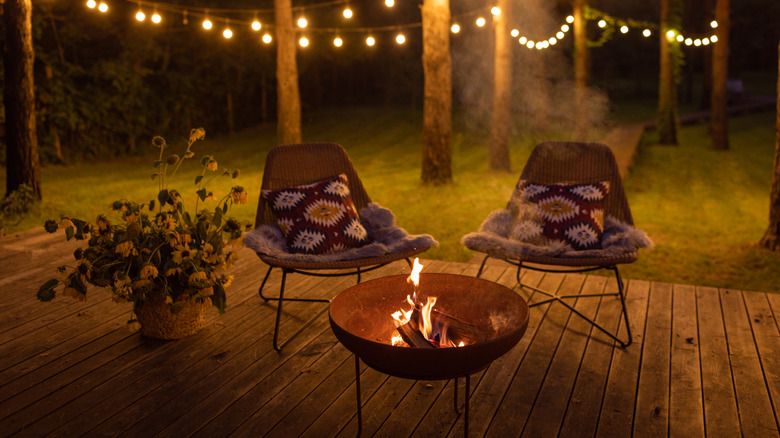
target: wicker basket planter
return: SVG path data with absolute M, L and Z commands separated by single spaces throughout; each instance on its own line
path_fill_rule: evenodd
M 213 305 L 209 299 L 201 300 L 190 298 L 176 302 L 172 305 L 166 304 L 160 293 L 151 292 L 144 303 L 138 307 L 135 313 L 141 326 L 140 334 L 149 338 L 168 340 L 180 339 L 194 334 L 200 330 L 204 324 L 206 310 Z

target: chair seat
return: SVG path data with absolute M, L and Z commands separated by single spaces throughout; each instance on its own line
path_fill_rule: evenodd
M 581 267 L 589 266 L 590 267 L 606 267 L 621 264 L 634 263 L 638 258 L 638 253 L 636 251 L 617 256 L 593 257 L 594 256 L 584 257 L 565 257 L 537 256 L 532 255 L 522 256 L 516 259 L 519 262 L 528 263 L 536 263 L 546 265 Z M 493 258 L 500 258 L 511 260 L 513 258 L 496 257 Z
M 348 260 L 340 260 L 324 262 L 310 261 L 305 262 L 286 259 L 258 253 L 258 257 L 265 263 L 271 266 L 288 269 L 305 270 L 340 269 L 354 269 L 376 265 L 383 265 L 391 262 L 408 258 L 426 251 L 430 247 L 425 247 L 413 248 L 403 251 L 385 255 Z

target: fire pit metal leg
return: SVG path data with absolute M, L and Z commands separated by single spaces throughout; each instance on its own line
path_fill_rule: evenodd
M 468 438 L 469 419 L 468 421 L 469 413 L 470 383 L 470 374 L 465 375 L 465 398 L 462 406 L 458 404 L 458 378 L 453 379 L 454 385 L 454 406 L 455 410 L 458 415 L 464 414 L 464 436 Z
M 361 399 L 360 376 L 360 361 L 358 356 L 354 354 L 355 358 L 356 383 L 357 403 L 357 407 L 358 427 L 357 436 L 361 436 L 362 432 L 362 404 Z

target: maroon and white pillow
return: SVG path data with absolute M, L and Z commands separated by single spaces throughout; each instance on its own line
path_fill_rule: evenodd
M 265 190 L 261 193 L 276 217 L 278 225 L 285 237 L 288 251 L 292 253 L 319 254 L 340 252 L 350 248 L 356 248 L 372 242 L 360 220 L 349 191 L 347 176 L 342 174 L 314 183 L 273 191 Z
M 543 184 L 520 179 L 515 194 L 519 202 L 519 215 L 511 233 L 512 237 L 525 242 L 538 244 L 546 239 L 565 242 L 577 250 L 600 249 L 604 225 L 604 201 L 609 191 L 609 181 L 571 184 L 567 183 Z

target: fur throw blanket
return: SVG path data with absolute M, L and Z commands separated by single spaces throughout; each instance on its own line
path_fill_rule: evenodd
M 412 235 L 402 228 L 395 225 L 395 217 L 390 210 L 382 207 L 375 203 L 371 203 L 357 213 L 362 224 L 374 242 L 358 248 L 351 248 L 341 252 L 326 254 L 309 254 L 291 253 L 287 251 L 285 238 L 278 227 L 263 225 L 245 234 L 244 244 L 258 253 L 294 262 L 330 262 L 352 260 L 371 257 L 379 257 L 418 248 L 428 248 L 439 245 L 430 234 Z
M 602 240 L 602 249 L 576 250 L 566 243 L 559 241 L 551 241 L 544 245 L 528 243 L 520 240 L 512 236 L 512 230 L 515 224 L 515 217 L 504 208 L 491 213 L 482 224 L 478 232 L 470 233 L 462 237 L 461 243 L 469 248 L 489 255 L 496 258 L 521 258 L 525 256 L 589 257 L 613 257 L 635 252 L 640 248 L 653 248 L 653 243 L 644 231 L 635 228 L 611 216 L 605 216 L 604 229 Z

